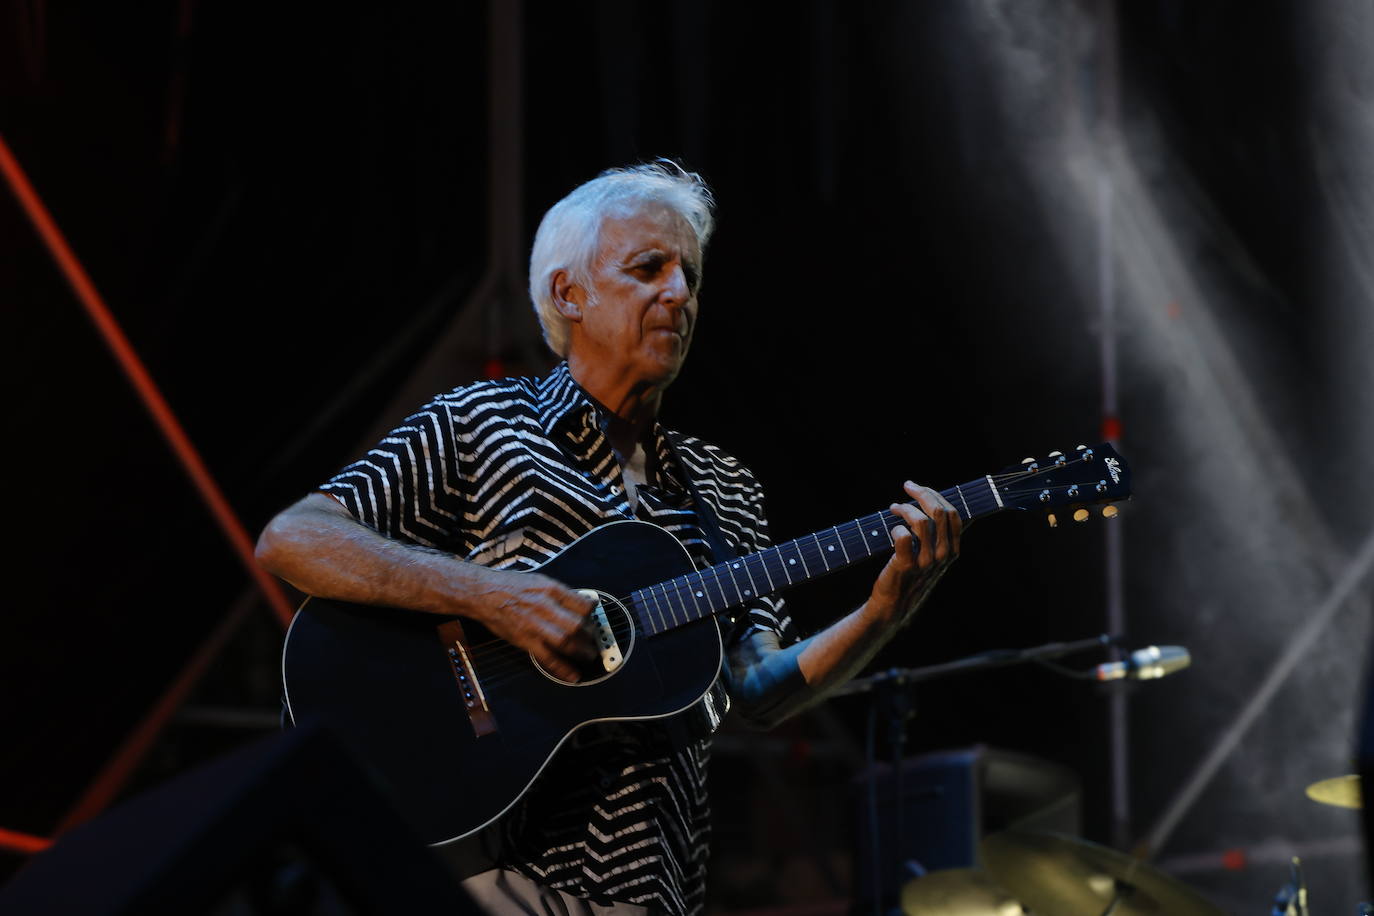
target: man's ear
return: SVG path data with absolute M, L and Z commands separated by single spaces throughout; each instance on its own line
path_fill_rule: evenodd
M 581 286 L 573 282 L 567 271 L 561 269 L 554 272 L 550 279 L 550 289 L 555 306 L 563 318 L 571 322 L 580 322 L 582 318 L 582 310 L 585 304 L 585 292 Z

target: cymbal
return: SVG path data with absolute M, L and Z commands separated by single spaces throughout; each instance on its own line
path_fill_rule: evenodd
M 1113 916 L 1146 916 L 1152 914 L 1175 916 L 1224 916 L 1220 910 L 1181 883 L 1144 862 L 1111 849 L 1076 838 L 1055 834 L 1012 830 L 985 838 L 979 846 L 988 873 L 1038 916 L 1101 916 L 1119 892 L 1121 897 Z
M 1354 809 L 1362 808 L 1361 780 L 1359 775 L 1347 775 L 1327 779 L 1309 785 L 1306 789 L 1306 795 L 1313 800 L 1325 804 Z
M 901 894 L 901 910 L 910 916 L 1022 916 L 1023 907 L 983 871 L 974 869 L 949 869 L 930 872 L 905 884 Z

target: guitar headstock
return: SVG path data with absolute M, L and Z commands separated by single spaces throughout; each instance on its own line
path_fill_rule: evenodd
M 1090 446 L 1079 445 L 1072 453 L 1051 452 L 1044 458 L 1027 458 L 1018 466 L 1009 467 L 992 478 L 1006 508 L 1041 509 L 1048 512 L 1051 526 L 1057 525 L 1059 510 L 1067 510 L 1075 521 L 1084 521 L 1090 516 L 1087 506 L 1105 504 L 1101 514 L 1110 518 L 1117 514 L 1116 507 L 1110 504 L 1131 497 L 1130 472 L 1124 460 L 1109 443 Z

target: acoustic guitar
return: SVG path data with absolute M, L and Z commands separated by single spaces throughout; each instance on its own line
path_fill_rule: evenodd
M 578 728 L 596 722 L 661 719 L 710 708 L 724 655 L 716 616 L 743 603 L 890 551 L 899 516 L 885 510 L 698 571 L 683 546 L 666 530 L 642 521 L 617 521 L 590 531 L 537 569 L 597 599 L 588 623 L 601 651 L 576 682 L 563 681 L 540 667 L 528 653 L 500 640 L 474 622 L 460 618 L 311 598 L 299 609 L 287 634 L 282 663 L 288 711 L 293 722 L 318 721 L 336 732 L 392 787 L 395 801 L 432 845 L 466 838 L 496 820 L 523 795 L 560 746 Z M 1109 444 L 1036 460 L 944 490 L 943 495 L 966 521 L 1009 510 L 1044 509 L 1086 518 L 1088 505 L 1116 502 L 1130 496 L 1129 469 Z

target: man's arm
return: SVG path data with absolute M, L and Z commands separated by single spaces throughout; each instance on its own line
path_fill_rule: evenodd
M 772 726 L 821 698 L 827 691 L 856 675 L 912 616 L 959 553 L 963 519 L 939 493 L 908 481 L 903 488 L 919 505 L 895 504 L 890 508 L 906 523 L 893 529 L 894 552 L 876 580 L 867 602 L 824 630 L 783 650 L 779 648 L 775 634 L 758 632 L 731 652 L 726 675 L 744 716 L 758 725 Z
M 363 604 L 394 607 L 473 618 L 503 639 L 531 652 L 553 675 L 576 681 L 576 671 L 569 659 L 595 656 L 596 649 L 581 625 L 592 606 L 589 600 L 542 574 L 496 570 L 469 563 L 444 552 L 391 540 L 355 520 L 333 497 L 314 492 L 277 515 L 264 530 L 257 543 L 257 558 L 263 567 L 309 595 Z

